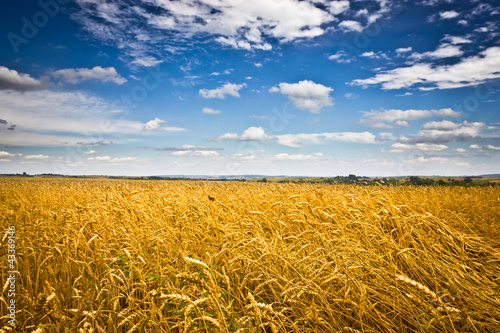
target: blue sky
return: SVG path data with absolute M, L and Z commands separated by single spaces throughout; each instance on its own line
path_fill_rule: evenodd
M 370 176 L 435 175 L 472 175 L 499 172 L 500 152 L 500 1 L 419 0 L 415 1 L 367 0 L 335 1 L 315 0 L 196 0 L 134 0 L 129 1 L 75 0 L 43 0 L 5 3 L 1 14 L 0 83 L 0 172 L 129 175 L 223 175 L 246 174 L 326 176 L 354 174 Z

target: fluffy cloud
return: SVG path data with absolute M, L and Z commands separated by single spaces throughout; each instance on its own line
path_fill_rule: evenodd
M 52 76 L 55 78 L 71 84 L 77 84 L 88 80 L 92 80 L 104 82 L 112 82 L 120 85 L 128 81 L 119 75 L 114 67 L 104 68 L 100 66 L 96 66 L 91 69 L 83 68 L 79 68 L 63 69 L 52 72 Z
M 333 98 L 330 97 L 330 93 L 334 90 L 333 89 L 309 80 L 305 80 L 294 84 L 284 83 L 280 83 L 278 87 L 273 87 L 268 91 L 273 92 L 280 92 L 285 95 L 287 95 L 297 108 L 314 113 L 319 113 L 323 107 L 333 105 Z
M 213 140 L 217 142 L 233 140 L 248 141 L 258 141 L 273 140 L 274 137 L 265 133 L 265 130 L 261 127 L 249 127 L 241 134 L 243 135 L 239 135 L 232 133 L 227 133 L 218 137 Z
M 362 25 L 357 21 L 349 20 L 344 20 L 346 21 L 342 21 L 339 25 L 340 28 L 345 31 L 352 31 L 361 32 L 363 29 Z
M 424 118 L 435 117 L 459 117 L 461 114 L 449 108 L 444 109 L 430 110 L 401 110 L 395 109 L 380 111 L 363 112 L 363 119 L 359 122 L 373 128 L 377 128 L 388 129 L 398 127 L 409 127 L 407 121 L 411 121 Z
M 299 147 L 305 144 L 324 144 L 329 141 L 334 141 L 358 143 L 375 143 L 381 141 L 382 137 L 378 138 L 373 134 L 369 132 L 338 132 L 316 133 L 285 134 L 272 136 L 266 133 L 262 127 L 250 127 L 244 131 L 242 135 L 240 135 L 233 133 L 227 133 L 212 140 L 218 142 L 235 140 L 244 141 L 267 141 L 274 140 L 282 145 L 292 147 Z
M 444 58 L 461 56 L 463 53 L 459 46 L 448 44 L 442 44 L 435 50 L 422 53 L 417 53 L 417 52 L 410 54 L 410 58 L 417 60 L 426 59 L 439 59 Z
M 29 75 L 20 73 L 14 70 L 9 69 L 3 66 L 0 66 L 0 90 L 9 89 L 23 91 L 42 89 L 44 88 L 44 84 L 40 81 L 33 78 Z
M 127 163 L 135 162 L 139 162 L 143 163 L 147 160 L 143 158 L 131 157 L 115 158 L 111 158 L 110 156 L 96 156 L 98 157 L 93 157 L 87 158 L 88 163 L 89 162 L 102 162 L 108 164 L 112 164 L 117 165 Z
M 500 78 L 500 73 L 497 68 L 500 68 L 500 47 L 491 47 L 479 53 L 479 55 L 466 58 L 455 64 L 449 65 L 434 66 L 426 63 L 421 63 L 408 67 L 403 67 L 376 74 L 374 77 L 366 79 L 358 79 L 351 82 L 354 85 L 368 86 L 382 84 L 382 90 L 408 88 L 419 84 L 421 90 L 440 89 L 450 89 L 481 84 L 489 80 Z
M 484 150 L 496 151 L 500 151 L 500 147 L 496 146 L 490 144 L 481 146 L 476 144 L 471 144 L 469 148 L 473 149 Z
M 172 155 L 177 156 L 193 156 L 210 157 L 219 156 L 218 152 L 214 150 L 180 150 L 172 153 Z
M 450 11 L 444 11 L 439 13 L 440 18 L 443 19 L 450 19 L 458 17 L 460 14 L 457 12 L 452 10 Z
M 448 148 L 446 145 L 438 144 L 421 143 L 413 144 L 408 144 L 400 143 L 398 142 L 391 145 L 390 153 L 391 152 L 393 152 L 398 153 L 417 150 L 422 151 L 440 151 Z
M 0 114 L 11 123 L 16 123 L 16 131 L 0 131 L 0 142 L 7 144 L 45 146 L 78 145 L 82 144 L 89 145 L 104 144 L 111 141 L 113 136 L 120 136 L 119 141 L 133 140 L 132 135 L 150 135 L 150 131 L 144 131 L 145 123 L 125 118 L 119 108 L 94 95 L 81 92 L 64 92 L 48 90 L 38 91 L 28 91 L 22 92 L 10 90 L 0 90 Z M 164 130 L 181 130 L 178 128 L 164 128 Z
M 163 62 L 162 60 L 159 60 L 151 56 L 143 56 L 145 57 L 137 58 L 131 62 L 134 64 L 140 65 L 146 67 L 153 67 Z
M 197 146 L 186 144 L 176 147 L 171 147 L 155 148 L 155 150 L 160 151 L 171 151 L 175 152 L 182 151 L 212 151 L 221 150 L 219 149 L 203 146 Z
M 473 122 L 463 121 L 462 123 L 452 124 L 446 121 L 444 122 L 431 122 L 424 124 L 422 131 L 414 135 L 408 135 L 402 136 L 397 140 L 401 143 L 409 144 L 422 143 L 427 143 L 440 144 L 454 142 L 479 141 L 484 139 L 481 132 L 490 128 L 485 123 L 479 122 Z
M 101 41 L 119 46 L 135 57 L 140 53 L 147 54 L 156 50 L 167 49 L 173 52 L 179 51 L 178 42 L 189 38 L 193 40 L 199 37 L 208 37 L 230 47 L 246 50 L 271 50 L 271 41 L 288 42 L 316 37 L 325 34 L 330 26 L 337 24 L 346 31 L 360 31 L 363 27 L 359 22 L 350 20 L 339 21 L 337 15 L 349 15 L 350 0 L 335 1 L 313 0 L 281 0 L 273 1 L 263 0 L 243 1 L 221 0 L 201 0 L 197 1 L 181 0 L 145 0 L 141 2 L 131 2 L 109 3 L 84 0 L 75 0 L 80 9 L 71 16 L 80 23 L 83 28 Z M 377 5 L 367 7 L 363 15 L 369 24 L 388 13 L 393 1 L 377 0 Z
M 167 121 L 157 118 L 153 119 L 155 120 L 148 121 L 148 122 L 144 124 L 143 129 L 145 131 L 163 131 L 174 132 L 185 131 L 185 129 L 177 127 L 165 127 L 161 125 L 167 123 Z
M 292 147 L 299 147 L 305 144 L 324 144 L 329 141 L 334 141 L 358 143 L 377 143 L 377 137 L 373 134 L 369 132 L 332 132 L 330 133 L 313 133 L 307 134 L 303 133 L 299 134 L 287 134 L 275 136 L 279 144 Z
M 220 110 L 216 110 L 206 107 L 205 106 L 202 110 L 202 113 L 207 114 L 221 114 L 221 111 Z
M 342 50 L 341 50 L 336 53 L 329 56 L 328 59 L 334 61 L 335 61 L 338 63 L 350 63 L 352 60 L 346 52 Z
M 225 99 L 227 95 L 230 95 L 236 97 L 240 97 L 239 90 L 246 86 L 246 83 L 240 84 L 227 83 L 222 86 L 218 88 L 210 90 L 208 89 L 200 89 L 198 94 L 204 98 L 212 98 Z

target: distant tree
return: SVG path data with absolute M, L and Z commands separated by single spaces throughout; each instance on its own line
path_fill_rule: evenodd
M 464 179 L 464 183 L 471 183 L 473 181 L 471 177 L 465 177 Z
M 348 177 L 350 180 L 357 180 L 357 176 L 354 174 L 349 174 Z
M 261 182 L 266 183 L 269 181 L 265 178 L 264 177 L 261 181 Z

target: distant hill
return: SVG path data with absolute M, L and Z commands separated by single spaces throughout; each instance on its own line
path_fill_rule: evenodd
M 500 178 L 500 174 L 483 174 L 485 175 L 480 175 L 480 177 L 491 178 Z

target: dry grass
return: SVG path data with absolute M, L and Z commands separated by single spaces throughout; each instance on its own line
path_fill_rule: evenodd
M 17 253 L 20 275 L 17 281 L 18 294 L 17 329 L 22 332 L 347 332 L 498 332 L 500 325 L 500 252 L 498 248 L 499 188 L 383 187 L 240 183 L 39 179 L 0 179 L 0 214 L 2 233 L 8 225 L 16 225 Z M 6 247 L 1 243 L 2 282 L 6 277 Z M 6 293 L 0 300 L 1 313 L 6 314 Z

